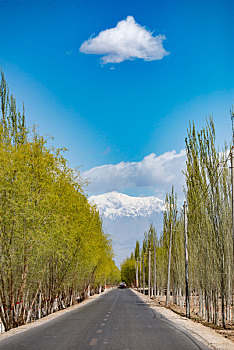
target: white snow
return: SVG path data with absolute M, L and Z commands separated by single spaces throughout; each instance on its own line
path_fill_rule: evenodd
M 89 199 L 90 202 L 95 204 L 99 210 L 101 215 L 108 219 L 113 220 L 120 217 L 137 217 L 141 216 L 146 218 L 154 213 L 165 211 L 164 202 L 158 198 L 153 196 L 145 197 L 132 197 L 125 194 L 120 193 L 116 192 L 110 192 L 95 196 L 91 196 Z

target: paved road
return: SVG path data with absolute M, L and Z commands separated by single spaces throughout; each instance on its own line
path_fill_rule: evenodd
M 121 290 L 113 290 L 101 296 L 92 302 L 82 307 L 61 316 L 42 325 L 0 341 L 0 350 L 10 349 L 15 350 L 81 350 L 85 349 L 124 350 L 149 350 L 153 349 L 157 350 L 208 350 L 208 348 L 193 338 L 185 332 L 180 331 L 174 327 L 171 323 L 150 309 L 146 304 L 141 301 L 135 293 L 128 289 Z

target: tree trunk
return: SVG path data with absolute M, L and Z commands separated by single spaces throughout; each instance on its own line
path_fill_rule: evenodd
M 168 306 L 170 301 L 170 274 L 171 258 L 171 253 L 172 237 L 172 224 L 170 224 L 170 235 L 169 250 L 168 263 L 168 267 L 167 284 L 167 289 L 166 302 L 166 306 Z
M 154 298 L 156 298 L 156 240 L 154 236 Z
M 149 269 L 148 274 L 148 295 L 150 299 L 151 295 L 151 246 L 149 246 L 149 250 L 148 263 L 148 271 Z

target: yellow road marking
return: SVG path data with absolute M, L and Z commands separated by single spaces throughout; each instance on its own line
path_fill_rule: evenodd
M 91 346 L 96 345 L 97 341 L 97 338 L 93 338 L 90 343 L 89 345 Z

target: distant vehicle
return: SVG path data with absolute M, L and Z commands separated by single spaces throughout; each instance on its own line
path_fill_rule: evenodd
M 118 288 L 123 289 L 127 287 L 126 283 L 125 282 L 121 282 L 118 287 Z

